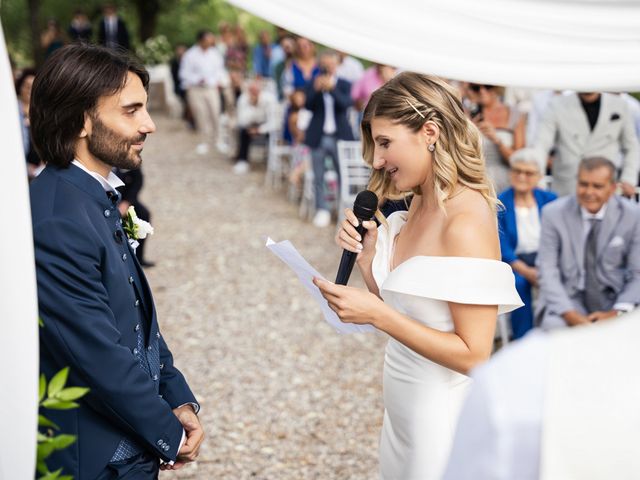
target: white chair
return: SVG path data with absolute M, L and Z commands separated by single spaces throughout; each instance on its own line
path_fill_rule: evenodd
M 371 173 L 371 168 L 363 161 L 362 154 L 361 143 L 358 141 L 337 141 L 338 160 L 340 171 L 340 198 L 338 204 L 338 223 L 343 220 L 345 208 L 352 208 L 355 198 L 359 192 L 367 188 Z
M 283 180 L 287 173 L 289 163 L 283 160 L 291 158 L 292 152 L 291 146 L 283 144 L 282 133 L 286 109 L 286 105 L 282 104 L 275 104 L 270 114 L 270 122 L 271 128 L 268 134 L 268 142 L 267 163 L 265 179 L 265 186 L 272 188 L 280 188 Z

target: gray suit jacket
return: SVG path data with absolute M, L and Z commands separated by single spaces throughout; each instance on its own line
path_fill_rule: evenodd
M 606 93 L 602 94 L 599 116 L 593 131 L 590 131 L 589 121 L 577 94 L 559 95 L 553 98 L 539 126 L 533 145 L 546 155 L 555 145 L 556 153 L 552 169 L 553 182 L 552 190 L 562 196 L 575 193 L 578 165 L 583 158 L 598 156 L 604 157 L 617 164 L 621 152 L 623 156 L 622 161 L 618 167 L 622 170 L 620 180 L 636 185 L 640 166 L 639 147 L 632 116 L 624 100 L 619 96 Z
M 580 207 L 575 196 L 571 195 L 552 202 L 545 207 L 542 217 L 540 245 L 537 258 L 537 265 L 539 273 L 540 293 L 536 310 L 537 318 L 542 317 L 542 328 L 551 328 L 567 325 L 561 315 L 570 310 L 586 313 L 582 300 L 581 286 L 584 282 L 584 243 L 583 224 Z M 610 303 L 610 308 L 617 303 L 640 304 L 640 208 L 636 203 L 614 195 L 609 201 L 597 242 L 598 255 L 596 275 Z

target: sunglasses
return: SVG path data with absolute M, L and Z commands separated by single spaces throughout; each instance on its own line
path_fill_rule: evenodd
M 478 92 L 483 88 L 486 90 L 490 90 L 496 87 L 494 85 L 474 84 L 470 84 L 469 87 L 471 90 L 477 93 Z

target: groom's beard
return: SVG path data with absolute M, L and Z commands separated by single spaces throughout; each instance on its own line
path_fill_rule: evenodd
M 142 142 L 146 139 L 146 134 L 141 134 L 133 138 L 130 138 L 120 135 L 108 127 L 96 117 L 92 117 L 92 132 L 88 139 L 88 149 L 91 154 L 106 164 L 121 169 L 135 169 L 139 167 L 142 161 L 140 153 L 132 149 L 132 145 L 138 143 Z

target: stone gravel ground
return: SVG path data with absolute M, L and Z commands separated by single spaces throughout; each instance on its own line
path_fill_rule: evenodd
M 201 418 L 207 437 L 197 462 L 177 472 L 163 472 L 160 479 L 377 479 L 377 452 L 382 413 L 381 383 L 385 338 L 377 334 L 338 335 L 323 321 L 320 311 L 289 269 L 265 248 L 263 236 L 269 235 L 276 240 L 290 239 L 308 261 L 331 280 L 335 274 L 341 251 L 333 243 L 334 228 L 319 230 L 297 217 L 297 206 L 288 202 L 283 191 L 270 191 L 264 187 L 264 164 L 253 164 L 251 174 L 241 177 L 233 175 L 230 161 L 216 155 L 199 156 L 194 153 L 197 138 L 178 120 L 156 115 L 157 133 L 149 138 L 144 153 L 145 188 L 142 197 L 152 211 L 155 233 L 148 243 L 148 257 L 158 264 L 147 272 L 154 294 L 162 330 L 178 366 L 186 376 L 201 405 Z

